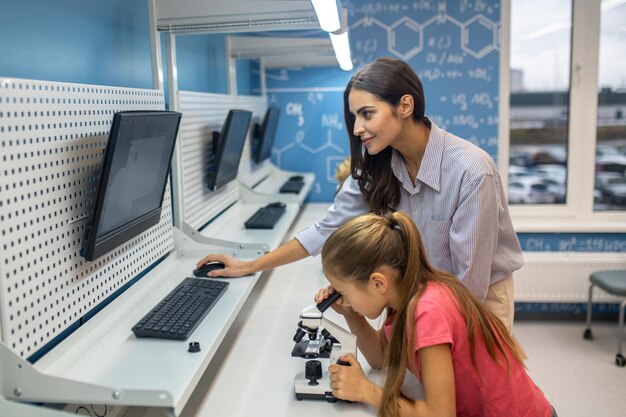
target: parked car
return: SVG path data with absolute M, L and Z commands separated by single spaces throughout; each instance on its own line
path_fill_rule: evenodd
M 528 176 L 530 171 L 529 169 L 523 166 L 513 165 L 509 165 L 509 181 L 512 181 L 517 178 L 521 177 Z
M 532 157 L 529 152 L 522 150 L 511 149 L 509 156 L 509 162 L 510 166 L 527 167 L 532 165 Z
M 567 168 L 565 166 L 554 164 L 541 164 L 535 166 L 532 170 L 532 174 L 545 179 L 551 179 L 556 181 L 564 185 L 566 181 L 567 172 Z
M 621 174 L 614 172 L 598 172 L 596 175 L 596 182 L 595 187 L 601 192 L 603 201 L 608 204 L 617 205 L 626 205 L 626 178 Z
M 601 172 L 613 172 L 622 174 L 626 174 L 626 157 L 620 153 L 616 147 L 609 145 L 597 145 L 596 150 L 596 171 Z
M 548 187 L 542 178 L 531 176 L 533 177 L 520 177 L 509 183 L 509 203 L 514 204 L 552 204 L 556 202 L 556 195 L 548 189 Z
M 554 195 L 555 199 L 554 203 L 561 204 L 565 202 L 566 190 L 566 184 L 562 182 L 549 178 L 544 178 L 543 181 L 546 185 L 549 191 Z

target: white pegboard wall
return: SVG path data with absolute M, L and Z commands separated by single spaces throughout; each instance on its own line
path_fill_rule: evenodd
M 3 342 L 22 357 L 28 357 L 61 333 L 123 285 L 173 249 L 172 223 L 169 185 L 166 190 L 160 224 L 93 262 L 87 262 L 79 254 L 85 228 L 94 203 L 99 182 L 100 168 L 114 112 L 126 110 L 164 110 L 164 100 L 162 91 L 58 83 L 0 78 L 0 248 L 0 315 Z
M 212 152 L 210 145 L 212 138 L 212 131 L 220 131 L 230 108 L 252 111 L 254 120 L 262 121 L 266 106 L 265 97 L 236 96 L 220 94 L 179 91 L 179 102 L 180 110 L 183 114 L 179 147 L 180 152 L 178 174 L 182 177 L 174 184 L 182 184 L 178 194 L 182 200 L 182 220 L 197 230 L 240 198 L 237 181 L 233 181 L 216 191 L 211 191 L 207 188 L 208 180 L 208 162 Z M 237 178 L 247 184 L 253 184 L 259 181 L 267 170 L 262 163 L 257 167 L 250 157 L 252 125 L 245 142 Z

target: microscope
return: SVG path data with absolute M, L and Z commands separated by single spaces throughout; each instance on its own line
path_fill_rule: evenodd
M 323 317 L 323 312 L 342 295 L 334 291 L 327 299 L 316 305 L 305 308 L 300 316 L 298 327 L 293 339 L 295 343 L 291 357 L 313 358 L 306 361 L 304 372 L 300 372 L 296 375 L 294 384 L 296 399 L 321 399 L 331 402 L 336 402 L 337 398 L 333 396 L 328 372 L 323 370 L 320 359 L 329 358 L 331 364 L 337 363 L 343 365 L 350 365 L 338 358 L 350 353 L 356 356 L 357 349 L 356 342 L 356 336 L 333 322 Z

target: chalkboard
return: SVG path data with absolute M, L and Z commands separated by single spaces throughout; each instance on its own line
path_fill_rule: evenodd
M 500 1 L 414 1 L 376 2 L 356 0 L 345 1 L 341 4 L 348 10 L 349 34 L 355 71 L 379 57 L 388 56 L 406 60 L 422 79 L 426 95 L 426 114 L 441 127 L 480 146 L 495 159 L 497 154 Z M 343 90 L 351 75 L 336 68 L 295 69 L 267 70 L 267 84 L 270 101 L 283 110 L 272 158 L 275 164 L 284 169 L 316 172 L 316 182 L 309 201 L 331 201 L 337 185 L 334 175 L 335 167 L 350 151 L 343 121 Z

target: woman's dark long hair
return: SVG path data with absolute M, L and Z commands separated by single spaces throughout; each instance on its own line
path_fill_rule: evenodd
M 408 94 L 413 97 L 414 105 L 413 116 L 416 121 L 423 120 L 425 109 L 425 103 L 423 87 L 417 75 L 409 65 L 402 61 L 391 58 L 380 58 L 360 69 L 350 80 L 344 92 L 344 115 L 347 131 L 350 141 L 351 163 L 351 175 L 357 182 L 371 211 L 375 213 L 385 213 L 396 209 L 400 201 L 400 184 L 392 172 L 391 166 L 392 148 L 388 147 L 376 155 L 370 155 L 363 151 L 360 137 L 354 135 L 355 116 L 349 111 L 349 95 L 352 90 L 361 90 L 372 94 L 382 101 L 386 102 L 395 108 L 400 102 L 402 96 Z

